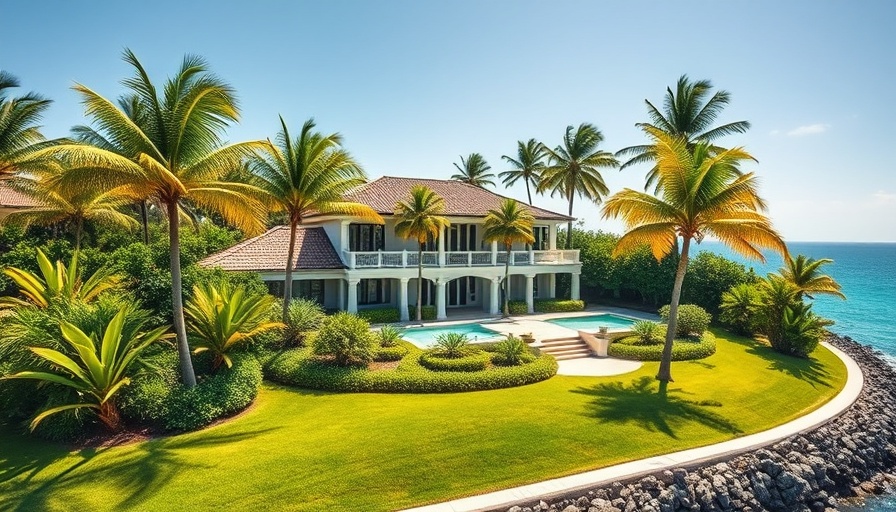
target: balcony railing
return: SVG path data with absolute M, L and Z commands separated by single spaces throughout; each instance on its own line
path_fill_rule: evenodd
M 504 266 L 507 261 L 507 252 L 476 251 L 449 251 L 442 254 L 435 251 L 422 252 L 423 267 L 469 267 Z M 410 251 L 390 251 L 360 252 L 344 251 L 344 259 L 350 269 L 385 268 L 412 268 L 418 266 L 418 253 Z M 562 265 L 579 263 L 579 250 L 534 250 L 532 251 L 511 251 L 510 256 L 510 266 L 538 265 Z

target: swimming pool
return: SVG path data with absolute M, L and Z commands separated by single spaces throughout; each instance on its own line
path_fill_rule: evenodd
M 611 314 L 598 314 L 596 315 L 591 315 L 567 318 L 560 318 L 545 321 L 562 327 L 577 330 L 593 332 L 597 332 L 600 327 L 607 327 L 610 329 L 628 329 L 637 321 L 634 319 Z
M 486 328 L 478 323 L 464 323 L 447 326 L 429 327 L 415 327 L 406 329 L 404 333 L 403 338 L 421 348 L 428 348 L 434 346 L 439 335 L 450 332 L 456 332 L 466 334 L 470 342 L 491 340 L 495 340 L 503 337 L 500 333 Z

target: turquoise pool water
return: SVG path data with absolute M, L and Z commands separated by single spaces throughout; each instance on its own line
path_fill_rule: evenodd
M 625 329 L 629 328 L 634 324 L 635 320 L 625 317 L 609 314 L 598 314 L 585 316 L 547 320 L 547 322 L 567 328 L 578 330 L 596 332 L 602 327 L 607 327 L 610 329 Z
M 426 348 L 434 346 L 439 335 L 450 332 L 457 332 L 467 334 L 470 342 L 490 340 L 501 338 L 501 334 L 495 331 L 488 329 L 477 323 L 466 323 L 447 326 L 408 328 L 405 332 L 403 338 L 421 348 Z

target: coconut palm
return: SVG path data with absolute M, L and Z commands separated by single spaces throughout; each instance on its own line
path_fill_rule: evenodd
M 64 144 L 45 150 L 68 168 L 59 181 L 61 186 L 107 189 L 120 187 L 135 200 L 150 199 L 162 204 L 168 216 L 172 281 L 173 316 L 183 382 L 189 388 L 196 383 L 184 326 L 179 230 L 179 205 L 183 200 L 217 213 L 227 222 L 250 234 L 263 232 L 266 207 L 261 199 L 263 192 L 255 186 L 221 179 L 267 143 L 255 141 L 225 145 L 222 138 L 224 129 L 239 117 L 234 91 L 226 83 L 210 73 L 204 60 L 195 56 L 186 56 L 177 74 L 158 90 L 135 55 L 127 49 L 123 57 L 134 69 L 134 75 L 123 82 L 130 91 L 129 100 L 133 110 L 124 109 L 79 83 L 73 88 L 81 95 L 87 115 L 101 135 L 121 150 L 122 154 L 101 147 L 83 144 Z
M 451 226 L 448 218 L 443 216 L 445 209 L 444 199 L 427 186 L 418 185 L 412 188 L 408 198 L 397 203 L 395 209 L 397 220 L 395 227 L 395 234 L 405 239 L 415 239 L 418 243 L 418 268 L 417 291 L 416 320 L 422 321 L 422 290 L 423 246 L 429 238 L 436 239 L 440 236 L 442 229 Z
M 454 163 L 453 165 L 458 169 L 459 173 L 451 176 L 452 180 L 460 181 L 475 186 L 482 188 L 486 186 L 495 186 L 493 179 L 495 174 L 488 172 L 491 168 L 481 154 L 477 153 L 472 153 L 465 159 L 461 156 L 461 165 Z
M 341 199 L 345 193 L 366 182 L 366 177 L 361 167 L 342 146 L 342 137 L 337 133 L 325 135 L 313 130 L 315 126 L 312 118 L 305 122 L 298 137 L 292 139 L 286 124 L 281 116 L 281 130 L 276 137 L 276 145 L 271 144 L 250 160 L 250 169 L 260 178 L 259 187 L 269 194 L 275 210 L 285 212 L 290 226 L 290 241 L 285 269 L 283 317 L 285 323 L 292 294 L 292 277 L 294 264 L 296 231 L 305 217 L 312 213 L 349 215 L 371 222 L 383 224 L 381 216 L 369 206 Z
M 511 186 L 521 179 L 525 184 L 527 193 L 528 203 L 532 206 L 532 199 L 530 185 L 537 190 L 542 170 L 546 167 L 544 162 L 546 154 L 544 146 L 534 139 L 530 139 L 526 142 L 518 141 L 517 159 L 515 159 L 503 154 L 501 158 L 515 167 L 513 169 L 501 172 L 498 176 L 503 179 L 503 184 L 507 186 Z
M 550 164 L 541 172 L 541 180 L 538 188 L 539 192 L 551 191 L 551 197 L 558 193 L 568 201 L 568 215 L 572 217 L 574 200 L 577 195 L 599 204 L 609 191 L 600 172 L 600 168 L 615 168 L 620 164 L 611 153 L 597 148 L 604 139 L 602 134 L 593 124 L 583 123 L 577 128 L 568 125 L 562 144 L 553 150 L 543 147 Z M 566 249 L 572 248 L 572 218 L 567 227 Z
M 757 190 L 757 180 L 753 173 L 742 174 L 738 167 L 744 160 L 753 160 L 752 156 L 740 147 L 715 153 L 707 143 L 698 143 L 691 148 L 685 138 L 672 136 L 652 128 L 647 131 L 654 139 L 653 152 L 656 157 L 660 198 L 627 188 L 608 199 L 603 208 L 603 218 L 622 218 L 628 229 L 615 246 L 614 255 L 633 250 L 642 245 L 648 245 L 657 261 L 670 253 L 676 245 L 678 237 L 682 238 L 681 251 L 671 299 L 668 330 L 657 380 L 671 381 L 671 357 L 673 340 L 677 327 L 677 313 L 691 242 L 699 242 L 707 235 L 712 235 L 738 253 L 764 261 L 760 247 L 770 248 L 786 254 L 786 245 L 763 213 L 766 207 Z
M 503 244 L 506 252 L 505 273 L 503 284 L 504 295 L 503 312 L 504 317 L 509 317 L 509 267 L 511 259 L 511 249 L 513 243 L 534 243 L 533 226 L 534 218 L 531 213 L 518 202 L 509 198 L 505 198 L 497 209 L 490 209 L 487 214 L 484 223 L 483 239 L 487 242 L 496 241 Z
M 749 121 L 737 121 L 713 128 L 713 124 L 721 112 L 731 99 L 730 93 L 724 90 L 718 91 L 710 97 L 713 86 L 709 80 L 691 81 L 686 75 L 682 75 L 677 83 L 675 92 L 669 87 L 664 98 L 662 111 L 645 98 L 650 122 L 635 124 L 643 130 L 659 130 L 673 136 L 683 136 L 691 145 L 701 141 L 711 144 L 716 140 L 726 135 L 746 132 L 750 127 Z M 638 145 L 621 149 L 616 153 L 617 157 L 630 157 L 619 170 L 644 162 L 655 162 L 656 158 L 652 145 Z M 655 165 L 648 174 L 645 189 L 655 185 L 658 175 Z M 711 146 L 713 150 L 722 150 L 715 146 Z
M 7 90 L 20 86 L 17 78 L 6 72 L 0 70 L 0 180 L 8 179 L 17 173 L 20 161 L 30 153 L 50 143 L 44 139 L 37 123 L 52 101 L 33 93 L 28 93 L 23 96 L 15 97 L 8 96 Z
M 821 259 L 817 260 L 803 255 L 799 255 L 795 258 L 786 258 L 784 267 L 779 270 L 780 276 L 797 287 L 799 300 L 803 295 L 814 300 L 813 294 L 823 294 L 832 295 L 845 300 L 845 296 L 841 291 L 841 286 L 831 277 L 821 273 L 820 267 L 834 262 L 830 259 Z

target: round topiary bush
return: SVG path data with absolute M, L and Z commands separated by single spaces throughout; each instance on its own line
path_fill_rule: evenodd
M 638 335 L 621 338 L 612 342 L 608 349 L 608 356 L 623 359 L 645 361 L 661 361 L 664 343 L 648 345 L 641 344 Z M 715 353 L 716 349 L 715 336 L 707 330 L 699 339 L 676 339 L 673 344 L 672 355 L 672 361 L 703 359 Z
M 454 358 L 444 357 L 438 350 L 427 350 L 421 355 L 419 361 L 422 366 L 430 370 L 435 371 L 472 372 L 485 370 L 489 357 L 489 354 L 477 351 L 465 356 Z
M 684 304 L 679 306 L 678 311 L 678 321 L 676 331 L 676 337 L 696 336 L 700 336 L 707 330 L 712 319 L 711 315 L 699 306 L 690 304 Z M 669 320 L 670 306 L 666 305 L 661 308 L 658 313 L 662 320 L 668 324 Z
M 382 346 L 377 349 L 374 357 L 374 361 L 381 362 L 387 362 L 398 361 L 408 354 L 408 350 L 406 347 L 399 345 L 384 347 Z
M 377 343 L 367 321 L 355 315 L 343 311 L 328 318 L 315 337 L 313 348 L 314 354 L 332 356 L 336 364 L 342 366 L 365 365 L 373 360 L 376 354 Z

